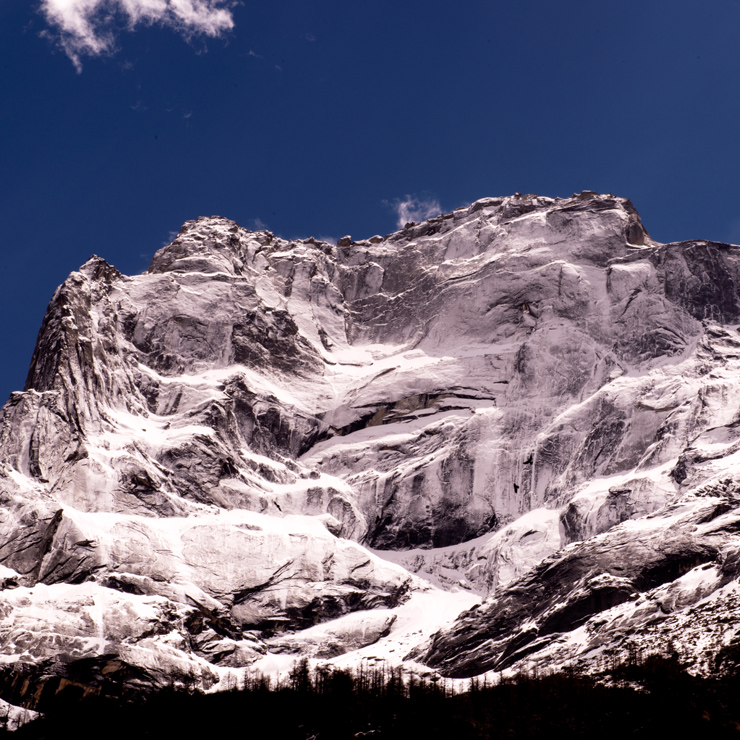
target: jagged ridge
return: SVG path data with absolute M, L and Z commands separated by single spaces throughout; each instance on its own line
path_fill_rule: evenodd
M 59 288 L 44 319 L 24 393 L 12 394 L 0 418 L 0 562 L 5 568 L 3 651 L 6 662 L 57 660 L 41 677 L 71 661 L 104 655 L 164 676 L 187 675 L 212 684 L 226 668 L 274 664 L 275 655 L 410 656 L 452 675 L 468 675 L 529 660 L 582 661 L 681 615 L 707 597 L 727 610 L 736 586 L 734 457 L 737 448 L 738 247 L 703 241 L 663 245 L 652 242 L 629 200 L 587 192 L 564 200 L 522 195 L 488 199 L 384 237 L 328 244 L 314 239 L 289 242 L 215 216 L 186 223 L 173 243 L 157 252 L 146 274 L 128 278 L 95 256 Z M 414 637 L 410 616 L 424 599 L 451 605 L 430 617 Z M 425 644 L 432 631 L 481 597 L 489 598 Z M 714 650 L 733 637 L 723 633 Z

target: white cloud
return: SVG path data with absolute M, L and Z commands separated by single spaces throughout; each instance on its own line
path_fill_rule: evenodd
M 177 236 L 180 230 L 171 230 L 168 234 L 165 241 L 162 242 L 162 246 L 167 246 L 173 242 Z M 148 255 L 142 254 L 141 257 L 145 257 Z
M 397 227 L 402 229 L 407 222 L 418 222 L 439 215 L 442 211 L 439 201 L 433 198 L 424 199 L 414 196 L 406 195 L 404 199 L 398 199 L 387 204 L 395 211 L 397 218 Z
M 40 10 L 53 30 L 46 34 L 55 39 L 73 62 L 77 70 L 81 71 L 81 59 L 86 56 L 96 56 L 111 53 L 114 48 L 116 31 L 123 23 L 130 31 L 137 26 L 157 24 L 169 27 L 188 38 L 198 35 L 217 37 L 232 29 L 234 24 L 231 8 L 234 3 L 230 0 L 41 0 Z

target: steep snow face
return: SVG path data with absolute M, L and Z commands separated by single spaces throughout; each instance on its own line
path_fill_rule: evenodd
M 334 246 L 312 239 L 289 242 L 215 216 L 186 223 L 173 243 L 157 252 L 147 273 L 129 278 L 95 256 L 57 290 L 44 319 L 24 392 L 13 394 L 0 415 L 0 604 L 0 657 L 34 666 L 53 656 L 65 664 L 80 657 L 101 660 L 98 677 L 117 672 L 108 661 L 162 675 L 213 684 L 222 672 L 291 655 L 364 657 L 376 641 L 383 656 L 407 654 L 451 675 L 467 675 L 553 652 L 552 642 L 594 623 L 591 642 L 574 639 L 558 653 L 573 661 L 619 632 L 593 616 L 647 599 L 699 567 L 720 568 L 721 576 L 681 581 L 672 613 L 735 582 L 732 525 L 716 531 L 698 524 L 735 510 L 733 469 L 740 445 L 738 426 L 740 248 L 711 242 L 653 243 L 628 200 L 584 192 L 567 200 L 527 196 L 489 198 L 390 235 Z M 427 621 L 412 645 L 408 603 L 444 603 L 445 620 L 487 598 L 432 638 Z M 656 612 L 639 611 L 648 625 Z

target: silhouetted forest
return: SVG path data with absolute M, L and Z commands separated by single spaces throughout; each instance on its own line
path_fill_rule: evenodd
M 474 680 L 468 692 L 454 694 L 443 681 L 422 680 L 402 675 L 400 671 L 379 668 L 351 672 L 335 670 L 311 670 L 305 662 L 298 664 L 287 679 L 273 687 L 265 677 L 251 677 L 244 687 L 211 695 L 181 690 L 161 691 L 133 701 L 110 697 L 81 698 L 62 689 L 44 706 L 45 717 L 13 734 L 16 739 L 70 737 L 141 738 L 261 738 L 283 740 L 344 740 L 348 738 L 449 740 L 541 738 L 551 731 L 567 738 L 601 738 L 689 736 L 720 738 L 740 736 L 740 677 L 730 675 L 718 680 L 691 677 L 675 658 L 653 656 L 613 669 L 609 685 L 572 673 L 517 677 L 490 686 Z

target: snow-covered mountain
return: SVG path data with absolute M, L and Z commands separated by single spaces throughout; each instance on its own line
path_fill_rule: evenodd
M 0 414 L 0 652 L 3 698 L 31 705 L 66 681 L 93 691 L 107 680 L 143 687 L 185 680 L 205 688 L 234 681 L 242 670 L 279 671 L 301 656 L 344 666 L 377 659 L 460 677 L 506 668 L 573 665 L 587 672 L 643 646 L 675 650 L 698 671 L 716 670 L 716 654 L 735 639 L 740 563 L 740 247 L 704 241 L 658 244 L 651 240 L 629 200 L 586 192 L 564 199 L 518 195 L 484 200 L 383 237 L 329 244 L 313 239 L 289 242 L 218 217 L 189 221 L 142 275 L 127 277 L 94 256 L 56 291 L 44 320 L 24 392 L 14 393 Z

